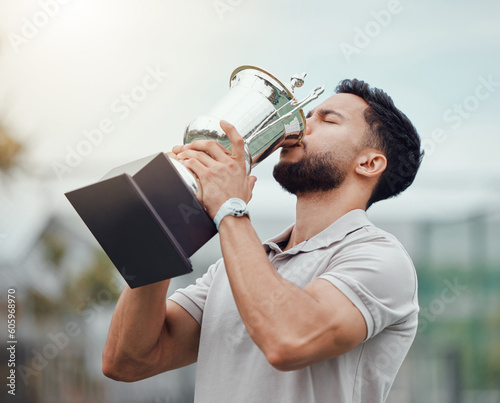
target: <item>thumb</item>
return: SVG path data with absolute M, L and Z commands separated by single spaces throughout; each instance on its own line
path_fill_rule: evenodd
M 241 162 L 244 162 L 245 154 L 244 145 L 245 147 L 245 142 L 241 135 L 238 132 L 234 126 L 225 120 L 221 120 L 220 125 L 221 129 L 225 132 L 229 139 L 231 143 L 231 155 Z
M 257 180 L 257 177 L 255 176 L 248 176 L 248 181 L 250 186 L 250 190 L 253 191 L 253 189 Z

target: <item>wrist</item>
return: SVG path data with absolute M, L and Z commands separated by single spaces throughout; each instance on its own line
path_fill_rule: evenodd
M 230 228 L 241 225 L 244 225 L 250 222 L 250 217 L 247 215 L 240 217 L 231 216 L 229 215 L 224 218 L 219 225 L 219 232 L 221 232 L 223 228 L 226 229 L 226 228 Z
M 238 198 L 230 198 L 223 203 L 216 214 L 214 218 L 214 222 L 218 230 L 222 221 L 229 217 L 239 218 L 249 216 L 249 212 L 246 203 L 242 200 Z

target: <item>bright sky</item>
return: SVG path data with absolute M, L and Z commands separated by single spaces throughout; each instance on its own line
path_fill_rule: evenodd
M 307 72 L 306 85 L 296 91 L 299 98 L 321 83 L 327 87 L 322 99 L 331 94 L 340 79 L 357 77 L 386 90 L 417 127 L 426 146 L 427 156 L 414 186 L 400 198 L 373 207 L 373 214 L 400 219 L 468 214 L 474 209 L 499 205 L 500 184 L 500 124 L 498 120 L 500 101 L 500 2 L 405 0 L 376 1 L 220 0 L 162 1 L 96 0 L 0 1 L 0 122 L 14 136 L 25 144 L 29 168 L 37 176 L 22 194 L 31 199 L 42 188 L 51 192 L 55 204 L 67 205 L 62 193 L 92 183 L 116 166 L 181 144 L 184 127 L 194 118 L 207 112 L 227 91 L 230 73 L 239 65 L 250 64 L 265 68 L 286 81 L 295 73 Z M 281 211 L 281 205 L 292 200 L 272 184 L 270 172 L 275 156 L 255 170 L 259 182 L 254 198 L 255 207 L 267 215 Z M 81 146 L 87 132 L 97 143 L 89 149 Z M 57 176 L 53 166 L 66 165 L 67 171 Z M 267 196 L 270 191 L 278 194 L 272 203 Z M 79 157 L 73 156 L 80 144 Z M 72 167 L 67 165 L 67 158 L 74 162 Z

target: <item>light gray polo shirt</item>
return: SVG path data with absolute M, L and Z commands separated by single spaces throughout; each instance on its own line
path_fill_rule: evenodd
M 170 298 L 184 308 L 202 326 L 196 377 L 195 402 L 205 403 L 218 402 L 264 402 L 309 403 L 313 402 L 356 403 L 383 402 L 416 334 L 418 309 L 416 272 L 410 258 L 396 238 L 370 223 L 364 210 L 351 210 L 320 233 L 284 252 L 278 245 L 289 238 L 292 227 L 264 244 L 271 262 L 281 276 L 302 288 L 316 278 L 325 279 L 347 296 L 360 311 L 366 321 L 368 332 L 366 340 L 354 349 L 342 355 L 299 370 L 283 372 L 272 367 L 250 337 L 237 310 L 222 259 L 210 267 L 207 272 L 192 285 L 176 291 Z

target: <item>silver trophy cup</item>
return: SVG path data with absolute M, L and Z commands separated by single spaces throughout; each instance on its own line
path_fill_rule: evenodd
M 324 88 L 320 85 L 310 92 L 302 101 L 298 101 L 294 95 L 294 89 L 304 84 L 305 73 L 293 76 L 288 87 L 270 73 L 259 67 L 245 65 L 234 70 L 230 78 L 230 90 L 223 99 L 219 101 L 207 115 L 201 116 L 192 121 L 186 128 L 183 141 L 187 144 L 200 139 L 217 141 L 226 148 L 230 150 L 230 142 L 227 136 L 220 127 L 220 120 L 225 120 L 233 124 L 245 141 L 245 156 L 248 172 L 260 162 L 279 148 L 292 146 L 301 141 L 305 133 L 306 122 L 302 108 L 324 92 Z M 189 187 L 197 194 L 198 188 L 197 183 L 193 176 L 182 164 L 175 160 L 171 160 Z
M 66 193 L 68 199 L 131 288 L 142 286 L 191 272 L 192 267 L 189 257 L 217 233 L 215 226 L 198 199 L 200 189 L 196 178 L 186 167 L 176 160 L 160 153 L 113 169 L 99 181 L 83 188 Z M 245 156 L 248 173 L 255 166 L 278 148 L 295 145 L 302 140 L 306 129 L 306 121 L 302 108 L 321 94 L 325 90 L 321 86 L 314 89 L 300 102 L 294 97 L 294 88 L 303 86 L 305 74 L 293 76 L 289 85 L 284 84 L 271 74 L 260 68 L 252 66 L 240 66 L 231 75 L 229 92 L 207 115 L 197 118 L 187 126 L 184 136 L 184 144 L 200 139 L 214 140 L 230 150 L 230 141 L 220 127 L 220 120 L 224 119 L 234 125 L 245 141 Z

